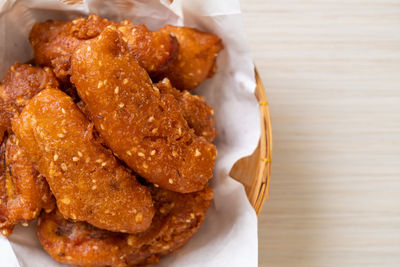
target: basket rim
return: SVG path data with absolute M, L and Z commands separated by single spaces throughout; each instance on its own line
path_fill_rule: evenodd
M 256 88 L 254 93 L 259 104 L 261 131 L 259 143 L 252 155 L 239 159 L 233 166 L 230 172 L 230 176 L 244 185 L 246 193 L 250 203 L 258 215 L 261 213 L 262 207 L 266 199 L 269 199 L 269 191 L 271 170 L 272 158 L 272 150 L 273 146 L 272 139 L 272 131 L 269 107 L 269 103 L 266 94 L 265 88 L 256 67 L 255 66 L 254 73 L 255 71 Z

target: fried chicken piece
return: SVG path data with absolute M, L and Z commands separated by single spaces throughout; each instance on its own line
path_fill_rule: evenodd
M 65 217 L 78 221 L 86 221 L 98 227 L 112 231 L 134 233 L 144 231 L 150 226 L 154 211 L 150 194 L 146 187 L 140 185 L 138 181 L 124 167 L 120 165 L 110 152 L 103 147 L 92 137 L 92 126 L 80 111 L 69 96 L 59 90 L 53 89 L 47 89 L 37 94 L 22 111 L 19 117 L 13 120 L 13 131 L 31 159 L 37 165 L 37 169 L 45 176 L 56 199 L 59 210 Z
M 43 89 L 53 87 L 57 87 L 58 83 L 52 71 L 48 68 L 44 68 L 34 67 L 28 64 L 21 64 L 16 62 L 9 70 L 0 85 L 0 130 L 4 135 L 4 130 L 11 130 L 11 120 L 14 115 L 22 110 L 22 109 L 31 98 Z
M 216 136 L 217 132 L 215 128 L 215 124 L 214 113 L 213 108 L 205 102 L 205 98 L 197 95 L 194 95 L 186 91 L 181 92 L 174 88 L 172 86 L 168 78 L 164 78 L 163 80 L 156 84 L 157 88 L 159 89 L 162 94 L 172 94 L 178 102 L 180 106 L 183 116 L 187 122 L 190 128 L 194 129 L 196 135 L 204 137 L 207 141 L 212 142 Z
M 180 110 L 179 104 L 172 94 L 161 94 L 158 88 L 154 86 L 146 71 L 138 64 L 134 57 L 127 49 L 126 42 L 120 37 L 120 33 L 114 26 L 109 26 L 96 38 L 88 41 L 80 46 L 73 55 L 71 61 L 72 73 L 71 80 L 76 86 L 79 96 L 86 104 L 97 130 L 109 148 L 132 169 L 147 180 L 169 190 L 185 193 L 201 190 L 212 176 L 212 172 L 217 152 L 215 146 L 208 142 L 204 138 L 196 136 L 185 120 Z
M 74 223 L 64 219 L 58 211 L 50 214 L 42 214 L 37 231 L 37 235 L 44 248 L 53 258 L 59 262 L 82 266 L 130 266 L 157 263 L 162 256 L 172 253 L 184 245 L 197 231 L 202 223 L 213 196 L 212 190 L 208 187 L 201 191 L 189 194 L 181 194 L 151 187 L 152 196 L 155 201 L 156 213 L 151 226 L 146 232 L 132 235 L 118 233 L 114 233 L 96 228 L 86 223 Z
M 152 73 L 161 71 L 176 56 L 178 47 L 177 40 L 169 34 L 149 31 L 145 25 L 133 25 L 130 21 L 126 20 L 120 23 L 116 23 L 102 18 L 97 15 L 91 15 L 87 18 L 79 18 L 72 21 L 59 21 L 51 20 L 44 22 L 35 24 L 31 31 L 29 39 L 33 47 L 35 60 L 40 66 L 50 66 L 54 68 L 55 73 L 58 78 L 65 82 L 69 81 L 70 69 L 70 58 L 72 54 L 80 44 L 86 40 L 96 37 L 109 25 L 114 25 L 119 28 L 123 34 L 123 38 L 128 42 L 128 46 L 133 52 L 138 61 L 148 72 Z
M 0 179 L 2 180 L 1 190 L 5 190 L 1 192 L 0 213 L 0 229 L 2 234 L 7 236 L 11 233 L 13 226 L 20 223 L 24 224 L 31 220 L 35 219 L 39 215 L 41 210 L 45 209 L 47 213 L 54 209 L 55 203 L 45 178 L 33 167 L 24 150 L 19 146 L 15 136 L 12 135 L 7 139 L 6 146 L 5 160 L 3 164 L 6 167 Z
M 179 46 L 178 50 L 178 54 L 170 64 L 156 75 L 160 78 L 168 77 L 173 85 L 175 87 L 179 90 L 187 90 L 189 91 L 195 88 L 207 78 L 211 77 L 215 74 L 216 68 L 216 58 L 219 52 L 223 47 L 222 40 L 217 35 L 210 33 L 202 32 L 192 28 L 167 25 L 157 31 L 167 34 L 172 34 L 177 38 Z

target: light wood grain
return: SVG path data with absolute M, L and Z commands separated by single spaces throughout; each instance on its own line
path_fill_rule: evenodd
M 266 202 L 259 220 L 259 266 L 400 266 L 400 1 L 388 0 L 296 0 L 241 0 L 244 17 L 244 21 L 256 63 L 265 85 L 270 104 L 274 142 L 274 151 L 270 190 L 270 200 Z

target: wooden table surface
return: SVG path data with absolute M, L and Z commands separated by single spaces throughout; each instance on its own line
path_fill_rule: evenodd
M 271 109 L 274 146 L 270 200 L 266 202 L 259 218 L 259 266 L 400 266 L 400 0 L 241 0 L 245 26 L 255 61 L 266 87 Z

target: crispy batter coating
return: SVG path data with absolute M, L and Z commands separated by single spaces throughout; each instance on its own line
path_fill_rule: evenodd
M 45 250 L 57 261 L 70 264 L 84 266 L 132 266 L 138 264 L 153 264 L 158 262 L 160 257 L 171 253 L 183 246 L 197 231 L 202 223 L 213 196 L 212 190 L 207 187 L 201 191 L 189 194 L 181 194 L 161 189 L 151 188 L 152 194 L 157 210 L 151 226 L 146 232 L 132 235 L 126 234 L 114 233 L 99 229 L 84 223 L 74 223 L 64 219 L 60 213 L 56 212 L 42 215 L 37 231 L 37 235 Z
M 172 86 L 168 78 L 164 78 L 163 80 L 156 84 L 157 88 L 159 89 L 162 94 L 172 94 L 178 102 L 180 106 L 182 114 L 188 123 L 190 128 L 194 129 L 196 135 L 204 137 L 207 141 L 212 142 L 216 136 L 217 132 L 215 126 L 214 112 L 212 107 L 205 102 L 205 98 L 197 95 L 194 95 L 186 91 L 181 92 L 174 88 Z
M 158 88 L 152 84 L 151 80 L 147 73 L 137 62 L 134 57 L 126 48 L 126 42 L 120 37 L 120 33 L 114 26 L 108 26 L 97 38 L 89 40 L 77 49 L 71 59 L 72 74 L 71 80 L 75 85 L 79 95 L 86 104 L 97 130 L 114 153 L 136 172 L 149 181 L 169 190 L 185 193 L 201 190 L 207 182 L 211 178 L 216 156 L 216 147 L 201 137 L 197 137 L 187 123 L 180 110 L 179 103 L 172 94 L 161 94 Z
M 33 47 L 35 60 L 40 65 L 53 67 L 57 77 L 64 81 L 68 81 L 70 73 L 70 58 L 74 50 L 84 41 L 98 36 L 108 25 L 114 25 L 118 27 L 123 34 L 123 38 L 128 42 L 128 46 L 132 51 L 138 61 L 148 72 L 152 73 L 161 71 L 177 55 L 178 44 L 176 38 L 168 34 L 149 31 L 145 25 L 133 25 L 130 21 L 126 20 L 120 23 L 116 23 L 102 18 L 97 15 L 91 15 L 87 18 L 79 18 L 72 21 L 59 21 L 51 20 L 44 22 L 35 24 L 32 29 L 30 35 L 30 41 Z
M 29 100 L 37 93 L 46 88 L 57 87 L 58 83 L 52 71 L 48 68 L 44 68 L 44 69 L 26 64 L 21 64 L 16 62 L 9 70 L 0 85 L 0 129 L 4 135 L 5 130 L 10 130 L 11 126 L 11 119 L 16 113 L 20 112 Z
M 23 148 L 19 147 L 18 142 L 13 134 L 7 139 L 6 146 L 5 161 L 3 163 L 6 167 L 0 179 L 2 180 L 2 190 L 0 198 L 0 229 L 2 234 L 8 236 L 11 232 L 14 225 L 21 223 L 24 225 L 30 220 L 34 219 L 39 215 L 41 210 L 44 209 L 49 213 L 55 207 L 55 203 L 50 191 L 49 187 L 45 179 L 33 166 L 31 162 L 28 158 Z
M 92 137 L 92 126 L 80 111 L 69 96 L 59 90 L 53 89 L 47 89 L 37 94 L 22 111 L 19 117 L 13 120 L 13 131 L 31 159 L 37 165 L 37 169 L 45 176 L 56 199 L 59 210 L 65 217 L 78 221 L 86 221 L 98 227 L 112 231 L 134 233 L 144 231 L 150 226 L 154 211 L 150 193 L 122 166 L 118 163 L 111 153 L 104 148 Z
M 166 34 L 172 34 L 177 38 L 179 46 L 178 54 L 170 64 L 168 64 L 167 68 L 158 73 L 158 77 L 161 78 L 168 77 L 176 88 L 180 90 L 191 90 L 195 88 L 207 78 L 209 78 L 213 76 L 216 70 L 216 56 L 223 47 L 221 39 L 216 35 L 211 33 L 201 32 L 195 29 L 187 27 L 182 27 L 167 25 L 160 29 L 159 32 L 163 32 Z

